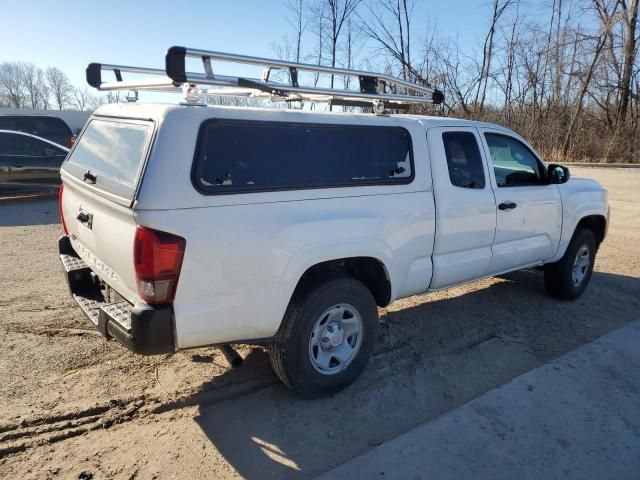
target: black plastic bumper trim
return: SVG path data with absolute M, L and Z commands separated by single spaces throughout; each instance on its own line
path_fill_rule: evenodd
M 59 240 L 60 257 L 65 278 L 71 294 L 90 321 L 106 339 L 114 339 L 134 353 L 149 355 L 171 353 L 175 352 L 175 347 L 173 331 L 173 310 L 171 306 L 151 306 L 143 304 L 133 305 L 123 301 L 110 303 L 105 300 L 90 268 L 83 263 L 74 251 L 67 236 L 62 236 Z M 122 314 L 127 317 L 122 320 Z M 119 315 L 121 319 L 115 318 Z

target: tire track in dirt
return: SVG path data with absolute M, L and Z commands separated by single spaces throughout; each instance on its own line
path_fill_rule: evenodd
M 114 425 L 132 420 L 145 404 L 146 399 L 142 397 L 123 400 L 112 400 L 106 404 L 95 406 L 88 409 L 49 416 L 39 417 L 24 420 L 18 424 L 0 426 L 0 459 L 12 454 L 25 451 L 30 448 L 43 445 L 50 445 L 97 429 L 108 428 Z
M 116 399 L 86 409 L 24 419 L 19 423 L 0 425 L 0 459 L 35 447 L 57 443 L 99 429 L 107 428 L 133 420 L 193 406 L 210 406 L 218 403 L 241 398 L 278 384 L 279 382 L 275 376 L 253 379 L 220 387 L 187 392 L 174 400 L 162 400 L 154 396 L 144 395 L 130 398 Z M 419 339 L 408 342 L 397 342 L 391 345 L 383 345 L 374 352 L 373 359 L 375 369 L 386 369 L 389 360 L 385 357 L 395 356 L 400 357 L 403 365 L 417 362 L 416 356 L 426 357 L 419 347 L 424 343 Z M 454 354 L 499 337 L 495 331 L 473 331 L 454 342 L 449 343 L 446 348 L 432 355 Z
M 94 336 L 101 337 L 101 333 L 96 329 L 47 327 L 34 328 L 30 328 L 19 325 L 10 325 L 3 328 L 3 330 L 9 333 L 28 335 L 40 335 L 48 337 L 66 337 L 89 336 Z

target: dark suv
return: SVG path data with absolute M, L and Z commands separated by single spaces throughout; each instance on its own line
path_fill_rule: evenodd
M 65 147 L 71 147 L 72 132 L 68 125 L 60 118 L 52 116 L 34 115 L 0 115 L 0 130 L 10 130 L 23 132 L 38 136 L 51 141 Z

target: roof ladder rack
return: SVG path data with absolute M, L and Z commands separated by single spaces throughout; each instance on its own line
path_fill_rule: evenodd
M 88 66 L 86 71 L 88 83 L 99 90 L 118 90 L 183 91 L 188 102 L 197 102 L 201 95 L 263 97 L 275 101 L 296 102 L 300 101 L 327 102 L 333 105 L 371 107 L 378 113 L 387 109 L 405 110 L 416 104 L 441 104 L 445 98 L 442 92 L 428 85 L 421 85 L 384 74 L 242 55 L 174 46 L 168 49 L 165 58 L 165 70 L 93 63 Z M 299 75 L 301 71 L 317 74 L 326 74 L 357 78 L 359 89 L 352 90 L 301 84 Z M 240 76 L 229 76 L 215 73 L 213 61 L 263 67 L 262 77 L 258 79 Z M 189 58 L 198 59 L 202 66 L 202 72 L 187 72 L 186 63 Z M 274 70 L 287 71 L 288 82 L 275 81 L 271 78 Z M 116 81 L 102 81 L 102 71 L 114 71 Z M 123 80 L 122 73 L 145 75 L 145 79 Z

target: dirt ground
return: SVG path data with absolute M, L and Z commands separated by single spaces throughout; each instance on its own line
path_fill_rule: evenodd
M 527 371 L 640 317 L 640 169 L 574 168 L 573 174 L 598 179 L 609 189 L 612 217 L 608 237 L 600 250 L 591 284 L 585 294 L 575 302 L 560 302 L 545 296 L 541 271 L 524 271 L 432 294 L 404 299 L 381 311 L 382 328 L 376 353 L 362 377 L 350 388 L 330 398 L 312 401 L 298 399 L 277 381 L 261 348 L 241 347 L 246 365 L 232 371 L 216 349 L 202 349 L 155 357 L 134 356 L 114 342 L 107 342 L 92 328 L 70 298 L 58 264 L 56 240 L 60 233 L 56 199 L 0 201 L 0 478 L 78 478 L 83 472 L 95 478 L 312 478 Z

